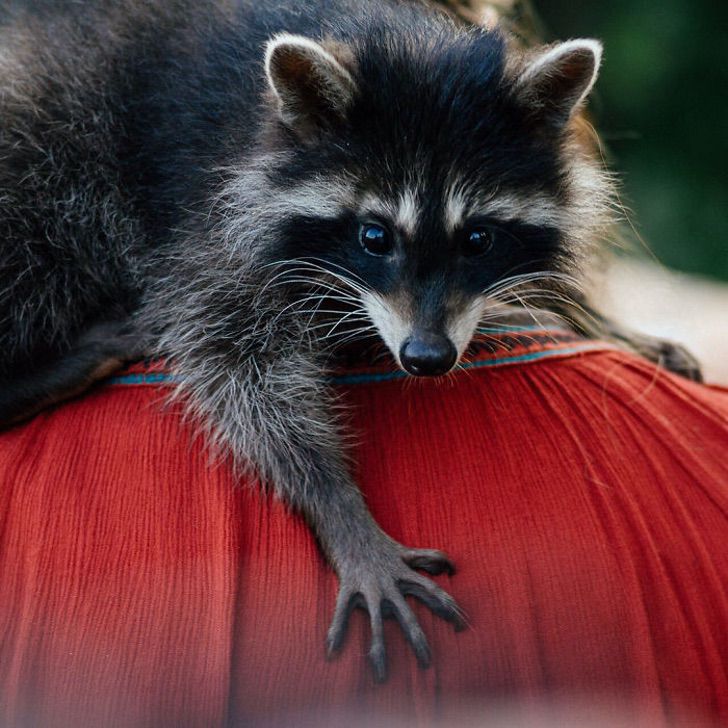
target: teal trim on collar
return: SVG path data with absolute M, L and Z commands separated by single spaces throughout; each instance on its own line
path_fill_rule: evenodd
M 158 384 L 169 384 L 181 381 L 181 377 L 167 372 L 152 372 L 148 373 L 133 373 L 115 376 L 107 380 L 107 383 L 113 385 L 135 385 Z
M 555 349 L 547 349 L 511 356 L 499 356 L 495 358 L 462 363 L 454 372 L 456 375 L 458 370 L 466 370 L 534 362 L 545 359 L 563 357 L 594 351 L 614 349 L 603 342 L 591 342 L 585 341 L 572 346 Z M 118 375 L 110 378 L 107 383 L 114 385 L 123 385 L 132 386 L 136 385 L 173 384 L 182 381 L 182 377 L 166 372 L 143 372 Z M 357 374 L 334 374 L 329 377 L 330 383 L 336 385 L 351 385 L 395 381 L 406 378 L 407 374 L 400 370 L 385 372 L 365 372 Z M 518 331 L 524 331 L 523 327 L 519 327 Z
M 543 359 L 570 356 L 576 354 L 613 348 L 602 343 L 587 343 L 567 348 L 539 351 L 509 357 L 503 356 L 489 360 L 483 360 L 461 363 L 452 373 L 457 374 L 458 370 L 466 370 L 490 367 L 496 367 L 513 364 L 533 362 Z M 393 381 L 405 378 L 410 375 L 400 370 L 390 372 L 334 375 L 330 378 L 333 384 L 340 385 L 361 384 L 375 382 Z

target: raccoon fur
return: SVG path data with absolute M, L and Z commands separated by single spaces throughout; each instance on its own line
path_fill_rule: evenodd
M 8 423 L 93 380 L 113 362 L 142 355 L 164 355 L 179 374 L 178 393 L 213 445 L 228 453 L 238 468 L 250 471 L 307 520 L 341 583 L 327 644 L 332 653 L 341 647 L 351 609 L 363 606 L 372 620 L 370 659 L 378 680 L 387 674 L 382 616 L 396 616 L 421 665 L 431 661 L 427 640 L 405 597 L 412 595 L 441 617 L 462 628 L 463 617 L 453 598 L 420 572 L 452 571 L 450 560 L 440 551 L 408 548 L 384 534 L 371 517 L 349 471 L 343 434 L 324 374 L 338 348 L 350 340 L 381 337 L 399 366 L 414 375 L 442 375 L 458 364 L 481 321 L 493 316 L 498 302 L 558 307 L 578 283 L 581 265 L 609 219 L 610 178 L 576 140 L 572 120 L 595 81 L 602 51 L 597 40 L 575 40 L 522 54 L 497 30 L 466 28 L 422 3 L 387 0 L 230 0 L 131 2 L 39 2 L 8 2 L 0 19 L 0 417 Z

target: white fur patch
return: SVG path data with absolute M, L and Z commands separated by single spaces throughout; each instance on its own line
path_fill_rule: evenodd
M 368 314 L 388 348 L 400 366 L 399 352 L 405 340 L 412 335 L 412 323 L 404 319 L 403 312 L 384 296 L 371 292 L 367 292 L 362 295 L 362 302 Z M 451 317 L 445 332 L 456 348 L 459 360 L 472 340 L 483 315 L 484 300 L 478 296 L 461 312 L 457 316 Z
M 289 206 L 288 213 L 293 212 L 324 218 L 334 218 L 340 215 L 345 209 L 353 204 L 355 193 L 353 184 L 343 178 L 328 178 L 323 176 L 315 178 L 293 188 L 287 193 L 284 205 Z
M 528 224 L 540 226 L 560 226 L 564 224 L 564 211 L 555 200 L 548 195 L 541 193 L 530 195 L 513 192 L 496 193 L 489 196 L 480 196 L 476 193 L 470 194 L 462 183 L 456 183 L 449 188 L 445 196 L 445 226 L 450 234 L 464 224 L 468 218 L 489 217 L 506 222 L 515 220 Z
M 513 192 L 499 194 L 484 202 L 476 208 L 474 214 L 478 215 L 491 216 L 496 219 L 506 221 L 517 220 L 530 225 L 558 226 L 563 223 L 563 217 L 562 210 L 555 200 L 548 195 L 541 193 L 530 195 L 524 195 Z
M 448 191 L 445 198 L 445 228 L 451 234 L 456 230 L 461 227 L 468 211 L 468 201 L 461 186 L 451 186 Z
M 223 179 L 228 178 L 217 198 L 216 207 L 222 213 L 218 231 L 230 247 L 231 254 L 236 253 L 239 247 L 263 246 L 270 243 L 275 230 L 270 221 L 287 218 L 295 214 L 333 220 L 356 204 L 355 181 L 343 175 L 329 177 L 321 175 L 309 179 L 285 191 L 275 188 L 271 182 L 271 172 L 289 162 L 286 155 L 278 154 L 262 158 L 241 170 L 221 168 L 217 171 Z
M 370 193 L 364 195 L 360 204 L 360 211 L 362 215 L 372 214 L 391 222 L 404 233 L 408 235 L 414 234 L 418 224 L 420 211 L 417 191 L 411 188 L 407 188 L 401 192 L 397 201 L 384 199 Z
M 412 235 L 415 231 L 417 227 L 419 215 L 418 198 L 416 191 L 410 189 L 406 189 L 401 193 L 397 210 L 396 223 L 405 233 Z
M 398 363 L 400 363 L 399 352 L 404 341 L 411 333 L 412 325 L 408 324 L 389 302 L 382 296 L 369 291 L 362 295 L 362 302 L 368 314 L 390 351 L 394 356 Z
M 360 215 L 364 216 L 371 214 L 389 220 L 395 220 L 397 212 L 396 206 L 378 197 L 371 193 L 366 193 L 361 199 L 359 206 Z
M 467 308 L 456 317 L 449 322 L 447 332 L 458 353 L 458 360 L 462 357 L 463 353 L 474 337 L 477 328 L 483 316 L 484 310 L 484 302 L 481 297 L 478 297 L 471 302 Z

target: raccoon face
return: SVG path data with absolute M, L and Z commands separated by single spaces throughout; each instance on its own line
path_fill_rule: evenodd
M 274 144 L 285 150 L 285 163 L 269 174 L 270 192 L 288 212 L 281 219 L 273 259 L 308 261 L 349 285 L 348 294 L 360 316 L 366 314 L 400 366 L 416 376 L 443 375 L 457 364 L 492 305 L 493 293 L 515 280 L 540 282 L 574 266 L 580 244 L 593 234 L 606 184 L 594 164 L 574 144 L 568 122 L 595 82 L 602 47 L 595 40 L 570 41 L 528 57 L 513 56 L 497 32 L 464 32 L 436 23 L 428 27 L 426 41 L 399 27 L 375 28 L 345 41 L 317 41 L 284 33 L 268 42 L 265 71 L 275 112 Z

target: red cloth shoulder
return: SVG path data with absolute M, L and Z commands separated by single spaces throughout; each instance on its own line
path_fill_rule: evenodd
M 636 358 L 590 342 L 521 330 L 484 339 L 469 368 L 444 381 L 411 384 L 385 370 L 348 371 L 334 380 L 351 409 L 357 476 L 375 518 L 391 536 L 413 546 L 443 548 L 460 568 L 454 577 L 437 577 L 467 610 L 470 628 L 458 634 L 418 605 L 414 606 L 433 647 L 433 668 L 420 671 L 395 624 L 387 623 L 391 678 L 386 685 L 374 685 L 366 665 L 367 627 L 364 615 L 355 614 L 348 644 L 339 660 L 325 662 L 324 640 L 338 585 L 304 524 L 277 502 L 236 481 L 225 464 L 213 465 L 177 409 L 164 406 L 169 376 L 161 365 L 136 367 L 88 395 L 0 436 L 0 725 L 107 726 L 342 725 L 346 711 L 377 726 L 401 716 L 420 725 L 456 725 L 467 716 L 480 726 L 498 710 L 507 710 L 506 726 L 555 715 L 586 726 L 604 708 L 619 726 L 698 725 L 700 720 L 728 726 L 728 393 L 678 379 Z

